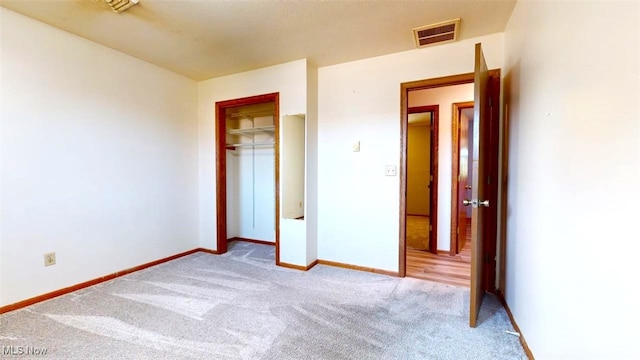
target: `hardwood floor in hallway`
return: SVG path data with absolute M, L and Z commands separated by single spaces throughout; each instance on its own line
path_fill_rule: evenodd
M 429 250 L 429 228 L 430 220 L 429 216 L 418 216 L 408 215 L 406 222 L 407 229 L 406 234 L 406 247 L 415 250 Z
M 418 278 L 456 286 L 466 287 L 470 287 L 471 244 L 471 240 L 470 231 L 468 231 L 466 244 L 460 252 L 456 256 L 451 256 L 447 253 L 437 255 L 426 251 L 422 251 L 409 248 L 406 249 L 406 275 L 410 277 Z M 411 231 L 407 228 L 407 232 Z

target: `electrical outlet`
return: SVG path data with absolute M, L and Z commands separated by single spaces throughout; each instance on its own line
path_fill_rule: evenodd
M 56 263 L 55 251 L 51 253 L 48 253 L 44 254 L 44 265 L 47 266 L 55 265 Z
M 394 165 L 386 165 L 385 168 L 385 176 L 396 176 L 396 166 Z

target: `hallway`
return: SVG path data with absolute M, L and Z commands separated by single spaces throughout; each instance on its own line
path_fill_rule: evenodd
M 436 255 L 427 251 L 417 250 L 409 245 L 410 233 L 415 232 L 415 228 L 410 227 L 410 222 L 407 223 L 406 276 L 457 286 L 466 287 L 470 286 L 471 245 L 471 233 L 468 227 L 466 236 L 467 240 L 462 250 L 456 256 L 450 256 L 447 252 Z

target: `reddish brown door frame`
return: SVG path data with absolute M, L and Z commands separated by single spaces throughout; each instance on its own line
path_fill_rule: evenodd
M 274 119 L 274 124 L 275 128 L 274 135 L 275 165 L 275 234 L 276 264 L 279 264 L 279 195 L 279 92 L 224 101 L 216 102 L 216 119 L 215 123 L 216 127 L 215 135 L 216 143 L 216 194 L 217 230 L 216 249 L 218 253 L 223 253 L 227 252 L 227 188 L 226 184 L 227 180 L 226 167 L 226 110 L 229 108 L 248 105 L 272 102 L 275 102 Z
M 462 201 L 459 197 L 459 186 L 460 156 L 459 152 L 460 140 L 460 111 L 464 109 L 473 108 L 475 102 L 462 102 L 452 104 L 452 177 L 451 181 L 452 185 L 451 198 L 451 227 L 450 231 L 451 235 L 450 248 L 450 255 L 455 256 L 458 252 L 458 246 L 460 233 L 458 230 L 458 217 L 459 207 Z M 466 233 L 461 235 L 466 237 Z
M 464 84 L 474 83 L 474 73 L 467 73 L 458 75 L 401 83 L 401 110 L 400 125 L 401 129 L 399 177 L 400 185 L 399 266 L 398 274 L 402 277 L 406 276 L 406 195 L 407 185 L 406 181 L 407 171 L 407 161 L 406 157 L 407 147 L 408 117 L 408 91 Z M 489 218 L 491 225 L 485 228 L 492 228 L 493 235 L 488 234 L 487 238 L 492 240 L 487 242 L 486 257 L 489 261 L 486 265 L 487 269 L 484 273 L 483 287 L 488 291 L 495 291 L 495 281 L 496 271 L 495 267 L 497 219 L 497 207 L 492 205 Z M 498 150 L 499 118 L 500 69 L 488 70 L 491 77 L 492 97 L 496 103 L 492 108 L 491 119 L 492 148 Z M 492 183 L 497 185 L 498 163 L 497 151 L 491 156 L 493 160 L 491 173 Z M 497 188 L 492 186 L 493 192 L 489 200 L 493 204 L 497 204 Z
M 427 106 L 412 107 L 407 109 L 407 114 L 423 113 L 428 112 L 432 113 L 432 124 L 430 134 L 430 174 L 433 180 L 431 181 L 429 190 L 430 202 L 430 210 L 429 223 L 431 227 L 429 231 L 429 251 L 437 255 L 437 206 L 438 198 L 437 194 L 438 184 L 438 151 L 439 105 L 431 105 Z M 407 181 L 406 176 L 404 181 Z

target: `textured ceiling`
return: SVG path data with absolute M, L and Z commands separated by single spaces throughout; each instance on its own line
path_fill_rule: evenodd
M 459 40 L 503 31 L 515 4 L 515 0 L 494 1 L 250 1 L 174 0 L 140 0 L 139 4 L 120 14 L 114 13 L 96 0 L 0 0 L 0 5 L 17 12 L 196 80 L 201 80 L 306 58 L 318 66 L 324 66 L 402 51 L 416 49 L 411 28 L 460 17 L 462 18 Z

